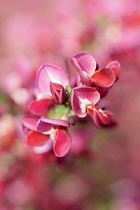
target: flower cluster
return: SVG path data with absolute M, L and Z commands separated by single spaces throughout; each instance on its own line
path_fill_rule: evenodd
M 65 156 L 68 152 L 71 144 L 71 137 L 68 131 L 68 129 L 72 123 L 74 126 L 76 119 L 87 117 L 85 116 L 90 114 L 90 116 L 97 127 L 104 125 L 108 125 L 112 123 L 113 112 L 108 111 L 103 109 L 98 106 L 99 102 L 101 98 L 105 96 L 112 85 L 118 80 L 120 72 L 120 65 L 118 61 L 113 61 L 108 64 L 104 69 L 100 69 L 94 58 L 90 54 L 86 53 L 80 53 L 71 58 L 71 62 L 77 71 L 76 82 L 71 82 L 71 81 L 63 70 L 56 66 L 49 64 L 43 64 L 39 69 L 36 76 L 36 81 L 34 87 L 34 92 L 36 100 L 31 102 L 28 108 L 30 113 L 31 114 L 23 118 L 23 128 L 26 134 L 26 141 L 27 145 L 31 147 L 33 152 L 40 154 L 47 152 L 53 149 L 56 156 L 61 157 Z M 75 81 L 75 77 L 71 79 Z

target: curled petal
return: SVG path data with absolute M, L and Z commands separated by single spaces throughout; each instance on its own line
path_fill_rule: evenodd
M 100 119 L 97 113 L 97 110 L 96 109 L 92 109 L 88 108 L 87 111 L 87 112 L 91 117 L 93 121 L 98 128 L 100 128 Z
M 107 115 L 106 114 L 105 115 L 103 111 L 102 113 L 98 111 L 97 110 L 97 114 L 100 119 L 100 123 L 105 124 L 110 124 L 110 121 Z
M 71 144 L 71 139 L 70 135 L 66 129 L 67 128 L 59 128 L 56 133 L 56 135 L 54 141 L 54 147 L 53 145 L 54 152 L 56 156 L 61 157 L 65 156 L 68 152 L 70 148 Z
M 50 86 L 50 88 L 52 95 L 56 102 L 60 103 L 61 104 L 65 103 L 68 99 L 68 96 L 64 88 L 61 84 L 53 83 L 51 81 Z
M 90 54 L 86 53 L 78 53 L 80 54 L 76 54 L 71 60 L 71 62 L 73 65 L 77 70 L 80 76 L 83 83 L 84 84 L 89 86 L 90 85 L 90 81 L 89 79 L 91 75 L 95 72 L 96 66 L 96 62 L 95 60 Z
M 72 108 L 75 113 L 78 117 L 85 117 L 87 113 L 87 109 L 86 111 L 88 105 L 94 105 L 98 102 L 100 98 L 100 94 L 99 93 L 95 88 L 85 87 L 76 87 L 78 88 L 74 88 L 72 92 L 71 98 L 71 102 Z
M 37 131 L 43 133 L 50 132 L 52 128 L 55 128 L 59 126 L 65 127 L 69 127 L 69 122 L 64 120 L 52 119 L 45 117 L 41 117 L 39 121 L 38 122 L 37 127 Z
M 99 127 L 103 124 L 110 124 L 110 117 L 114 116 L 113 115 L 113 113 L 109 111 L 103 110 L 102 111 L 99 107 L 95 106 L 91 108 L 89 106 L 87 109 L 87 113 L 90 115 L 94 122 L 97 127 Z
M 22 123 L 24 127 L 30 130 L 37 131 L 37 124 L 39 120 L 39 117 L 32 117 L 28 116 L 30 117 L 27 116 L 23 118 Z
M 111 69 L 115 74 L 116 78 L 116 82 L 119 78 L 120 74 L 120 67 L 121 67 L 119 62 L 117 61 L 113 61 L 111 62 L 105 67 Z
M 41 97 L 52 97 L 50 89 L 50 82 L 51 82 L 63 85 L 65 87 L 69 85 L 69 81 L 64 71 L 58 67 L 50 64 L 43 64 L 39 69 L 37 75 L 36 84 L 35 88 L 36 88 L 35 94 L 37 94 L 37 97 L 40 97 L 41 94 Z
M 45 115 L 49 110 L 53 104 L 54 101 L 51 99 L 41 99 L 43 100 L 32 101 L 34 102 L 30 103 L 28 108 L 31 113 L 38 116 Z
M 26 139 L 26 143 L 29 144 L 27 145 L 32 147 L 36 146 L 41 145 L 49 139 L 49 136 L 45 135 L 42 134 L 34 131 L 30 131 L 27 136 Z
M 109 69 L 104 68 L 106 69 L 102 69 L 95 72 L 91 77 L 91 81 L 93 86 L 97 86 L 107 88 L 114 84 L 114 83 L 116 79 L 116 77 L 113 71 Z
M 102 127 L 112 127 L 117 125 L 118 123 L 117 119 L 113 116 L 108 116 L 110 121 L 110 123 L 108 124 L 101 124 Z

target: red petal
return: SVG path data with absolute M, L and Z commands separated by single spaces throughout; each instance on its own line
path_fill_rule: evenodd
M 45 115 L 49 110 L 53 104 L 53 100 L 51 99 L 43 99 L 41 100 L 33 101 L 31 104 L 30 103 L 28 108 L 31 113 L 38 116 Z
M 100 124 L 101 122 L 99 117 L 96 111 L 94 109 L 93 113 L 93 117 L 92 118 L 95 124 L 98 128 L 100 128 Z
M 49 139 L 49 136 L 45 135 L 39 133 L 34 131 L 30 131 L 28 135 L 27 134 L 26 142 L 29 146 L 33 147 L 36 146 L 41 145 Z
M 110 124 L 110 121 L 107 115 L 103 115 L 105 114 L 98 111 L 97 112 L 98 117 L 99 116 L 101 123 L 106 124 Z
M 97 111 L 95 109 L 87 108 L 87 113 L 90 115 L 94 122 L 97 127 L 100 128 L 100 119 L 98 115 L 97 116 Z
M 109 124 L 103 124 L 100 126 L 105 127 L 112 127 L 117 125 L 118 123 L 117 119 L 113 116 L 109 116 L 110 122 Z
M 116 77 L 113 71 L 109 69 L 105 69 L 107 68 L 103 69 L 97 71 L 92 75 L 91 80 L 93 86 L 105 87 L 106 88 L 112 86 L 116 79 Z
M 110 88 L 96 87 L 97 90 L 100 94 L 100 98 L 101 98 L 105 97 L 108 93 Z
M 116 77 L 116 81 L 117 81 L 120 75 L 120 63 L 117 61 L 113 61 L 111 62 L 105 67 L 110 69 L 115 73 Z
M 37 154 L 42 154 L 47 153 L 52 150 L 53 146 L 53 141 L 50 137 L 43 145 L 36 146 L 32 148 L 32 151 Z
M 70 135 L 66 129 L 62 128 L 60 128 L 59 130 L 58 128 L 54 141 L 54 152 L 56 156 L 61 157 L 65 156 L 68 152 L 70 148 L 71 144 L 71 139 Z

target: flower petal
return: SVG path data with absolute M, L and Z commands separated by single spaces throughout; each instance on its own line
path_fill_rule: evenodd
M 110 123 L 108 124 L 101 124 L 102 127 L 112 127 L 117 125 L 118 123 L 117 119 L 113 116 L 108 116 L 110 121 Z
M 98 92 L 95 88 L 87 87 L 77 87 L 72 90 L 71 101 L 72 108 L 75 113 L 78 117 L 85 117 L 87 113 L 87 109 L 86 111 L 88 105 L 94 105 L 98 102 L 100 98 L 100 94 Z
M 66 129 L 64 128 L 59 128 L 56 133 L 56 135 L 54 141 L 54 147 L 53 147 L 55 155 L 59 157 L 61 157 L 65 156 L 68 152 L 70 148 L 71 144 L 71 139 L 70 135 Z
M 105 112 L 102 111 L 102 113 L 98 111 L 97 112 L 98 117 L 99 115 L 100 121 L 102 124 L 110 124 L 110 121 L 107 115 L 103 113 Z
M 76 54 L 71 60 L 71 62 L 73 65 L 77 70 L 80 76 L 83 83 L 83 84 L 88 85 L 90 85 L 90 81 L 89 78 L 95 71 L 96 67 L 96 62 L 95 60 L 90 54 L 86 53 L 78 53 L 80 54 Z
M 117 61 L 113 61 L 111 62 L 105 67 L 111 70 L 115 73 L 116 77 L 116 82 L 119 78 L 120 74 L 120 67 L 121 67 L 119 62 Z
M 87 112 L 91 117 L 93 121 L 98 128 L 100 128 L 100 119 L 97 113 L 97 110 L 95 109 L 87 108 Z
M 114 117 L 113 116 L 115 115 L 113 113 L 107 110 L 102 111 L 108 116 Z
M 74 66 L 82 71 L 83 71 L 87 72 L 88 75 L 92 75 L 94 72 L 96 68 L 96 62 L 95 60 L 90 54 L 86 53 L 78 53 L 80 54 L 75 54 L 77 55 L 73 56 L 72 60 L 74 59 L 75 62 L 73 64 Z
M 31 130 L 36 131 L 37 131 L 37 124 L 39 120 L 39 117 L 33 117 L 27 116 L 23 118 L 22 122 L 23 126 Z
M 100 94 L 100 98 L 104 98 L 106 95 L 107 97 L 107 95 L 109 92 L 110 88 L 108 88 L 98 87 L 100 86 L 96 87 L 97 90 Z
M 32 147 L 36 146 L 41 145 L 49 139 L 49 136 L 48 135 L 44 135 L 40 133 L 34 131 L 30 131 L 27 136 L 26 139 L 26 143 L 29 144 L 27 145 Z
M 91 80 L 93 86 L 97 86 L 106 88 L 112 86 L 116 79 L 116 77 L 113 71 L 109 69 L 105 69 L 107 68 L 103 69 L 97 71 L 92 75 Z
M 52 151 L 53 145 L 53 141 L 50 137 L 43 145 L 33 147 L 32 150 L 34 153 L 39 154 L 43 154 L 50 151 L 51 149 Z
M 41 99 L 43 100 L 32 101 L 34 102 L 30 103 L 28 108 L 31 113 L 38 116 L 44 115 L 48 112 L 50 108 L 53 104 L 54 100 L 53 102 L 53 99 Z
M 36 83 L 36 87 L 37 91 L 36 92 L 38 98 L 40 93 L 41 97 L 43 97 L 44 94 L 44 97 L 52 97 L 50 90 L 50 82 L 57 83 L 63 85 L 65 88 L 68 84 L 69 86 L 69 82 L 68 78 L 63 70 L 56 66 L 49 64 L 43 64 L 39 69 L 37 75 Z
M 55 99 L 55 101 L 61 104 L 65 103 L 68 99 L 68 96 L 63 86 L 60 84 L 50 82 L 50 90 L 54 99 Z
M 43 133 L 50 132 L 51 130 L 51 128 L 55 128 L 59 126 L 68 127 L 69 127 L 69 122 L 64 120 L 52 119 L 48 118 L 43 116 L 43 118 L 42 116 L 38 122 L 37 127 L 37 131 Z

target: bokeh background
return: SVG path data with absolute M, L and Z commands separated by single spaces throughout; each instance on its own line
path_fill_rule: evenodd
M 0 0 L 0 210 L 56 210 L 60 209 L 73 210 L 140 210 L 140 0 L 110 0 L 106 1 L 102 0 L 50 0 L 36 0 L 24 1 L 20 0 L 4 1 Z M 32 88 L 34 83 L 36 71 L 43 62 L 58 65 L 64 69 L 68 65 L 70 70 L 72 67 L 69 62 L 70 57 L 79 52 L 87 52 L 92 54 L 102 68 L 107 65 L 109 61 L 118 60 L 121 64 L 121 75 L 119 80 L 110 91 L 110 93 L 103 101 L 109 109 L 114 112 L 118 120 L 118 125 L 110 128 L 104 128 L 98 129 L 90 122 L 81 122 L 71 130 L 73 142 L 70 152 L 65 158 L 56 158 L 52 152 L 42 155 L 35 155 L 30 152 L 24 142 L 25 137 L 22 130 L 22 118 L 26 113 L 27 105 L 32 98 Z

